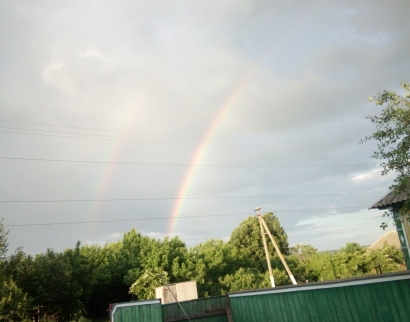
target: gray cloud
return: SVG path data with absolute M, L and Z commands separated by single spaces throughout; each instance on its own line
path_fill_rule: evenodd
M 213 124 L 217 124 L 201 160 L 202 164 L 245 165 L 356 165 L 352 166 L 275 168 L 197 167 L 186 197 L 288 196 L 284 197 L 186 200 L 180 216 L 235 214 L 228 216 L 180 219 L 175 232 L 192 245 L 212 236 L 225 237 L 259 205 L 266 211 L 276 211 L 292 243 L 310 243 L 319 248 L 336 248 L 354 239 L 367 245 L 382 235 L 377 225 L 383 220 L 366 209 L 387 190 L 394 176 L 381 177 L 371 157 L 375 144 L 357 142 L 374 129 L 364 116 L 378 112 L 366 99 L 381 89 L 398 89 L 399 81 L 408 80 L 409 41 L 402 23 L 406 18 L 408 2 L 296 1 L 248 1 L 242 4 L 232 1 L 198 1 L 189 4 L 181 1 L 137 2 L 121 1 L 113 3 L 96 1 L 42 2 L 9 2 L 1 4 L 0 65 L 0 147 L 2 156 L 51 159 L 190 164 L 202 140 Z M 1 160 L 1 200 L 29 200 L 178 197 L 188 166 L 148 166 Z M 26 204 L 0 203 L 0 214 L 6 225 L 99 220 L 144 219 L 170 216 L 175 200 Z M 44 251 L 48 246 L 59 250 L 73 246 L 76 241 L 104 243 L 120 238 L 122 233 L 134 227 L 145 234 L 158 238 L 165 236 L 169 230 L 170 220 L 158 219 L 72 225 L 9 227 L 11 247 L 24 246 L 28 253 Z M 219 112 L 227 103 L 230 107 L 226 115 L 217 123 Z M 72 126 L 68 127 L 7 122 L 3 120 Z M 94 129 L 108 129 L 127 132 L 103 131 Z

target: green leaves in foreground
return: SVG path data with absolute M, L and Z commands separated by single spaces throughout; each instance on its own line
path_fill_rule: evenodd
M 377 142 L 377 149 L 373 154 L 373 158 L 380 160 L 382 169 L 381 175 L 385 175 L 392 172 L 396 175 L 394 183 L 390 188 L 395 190 L 396 194 L 405 193 L 409 198 L 410 196 L 410 82 L 409 84 L 404 82 L 400 84 L 404 91 L 402 95 L 395 92 L 384 90 L 375 95 L 374 98 L 370 97 L 370 101 L 374 102 L 378 106 L 383 107 L 379 114 L 367 117 L 376 127 L 376 131 L 361 141 L 362 143 L 368 141 L 373 140 Z M 410 213 L 410 198 L 402 208 L 404 213 Z M 383 222 L 380 228 L 386 229 L 387 223 Z
M 28 319 L 30 306 L 30 301 L 27 294 L 22 291 L 11 278 L 3 278 L 3 281 L 0 280 L 0 322 L 8 322 L 31 321 Z

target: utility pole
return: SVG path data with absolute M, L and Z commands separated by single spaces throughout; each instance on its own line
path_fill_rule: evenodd
M 272 287 L 275 287 L 273 280 L 272 272 L 270 262 L 268 251 L 265 238 L 265 233 L 263 228 L 265 228 L 266 232 L 269 236 L 286 270 L 293 284 L 294 285 L 298 284 L 297 283 L 286 262 L 282 254 L 271 233 L 266 223 L 260 214 L 260 207 L 258 207 L 254 210 L 257 211 L 257 215 L 260 223 L 262 236 L 264 244 L 266 257 L 267 257 L 269 270 L 270 272 Z
M 268 270 L 269 268 L 270 279 L 272 287 L 275 287 L 275 284 L 271 266 L 270 258 L 269 254 L 266 240 L 262 222 L 261 220 L 260 211 L 261 208 L 259 207 L 255 207 L 257 208 L 253 211 L 257 212 L 257 217 L 258 215 L 261 231 L 261 233 L 263 241 L 264 246 L 265 254 L 267 260 Z

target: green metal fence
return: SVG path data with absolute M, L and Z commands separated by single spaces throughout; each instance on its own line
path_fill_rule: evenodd
M 226 296 L 212 297 L 180 302 L 183 308 L 193 322 L 245 322 L 256 321 L 260 322 L 275 321 L 310 322 L 323 321 L 339 321 L 344 322 L 355 321 L 359 322 L 366 321 L 394 321 L 401 322 L 410 321 L 410 271 L 399 273 L 385 274 L 323 282 L 287 286 L 257 290 L 231 293 Z M 166 322 L 187 321 L 186 317 L 180 307 L 175 303 L 161 305 L 160 300 L 153 300 L 114 304 L 110 313 L 113 322 L 151 321 L 156 322 Z
M 110 318 L 111 322 L 135 322 L 139 321 L 150 322 L 161 322 L 163 321 L 161 300 L 150 300 L 148 301 L 141 301 L 122 303 L 118 303 L 114 304 L 111 310 L 110 314 Z
M 229 298 L 225 296 L 203 298 L 189 301 L 179 302 L 192 321 L 201 322 L 228 322 L 228 316 L 230 313 Z M 171 303 L 162 305 L 164 322 L 183 321 L 187 321 L 183 312 L 177 303 Z
M 364 277 L 326 282 L 306 284 L 245 292 L 229 293 L 234 322 L 262 321 L 313 321 L 339 321 L 343 322 L 352 321 L 410 321 L 410 271 L 405 273 L 387 274 L 369 277 Z

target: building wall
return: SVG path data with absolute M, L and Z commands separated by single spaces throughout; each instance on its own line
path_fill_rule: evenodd
M 165 286 L 157 287 L 155 290 L 157 299 L 161 299 L 163 304 L 172 303 L 176 302 L 174 297 L 172 293 L 174 294 L 178 301 L 186 301 L 196 299 L 198 299 L 198 295 L 197 290 L 196 281 L 187 282 L 172 284 Z M 171 294 L 170 289 L 172 292 Z
M 175 284 L 176 288 L 178 301 L 186 301 L 196 299 L 198 299 L 197 286 L 195 281 L 190 281 L 192 282 L 188 282 Z

